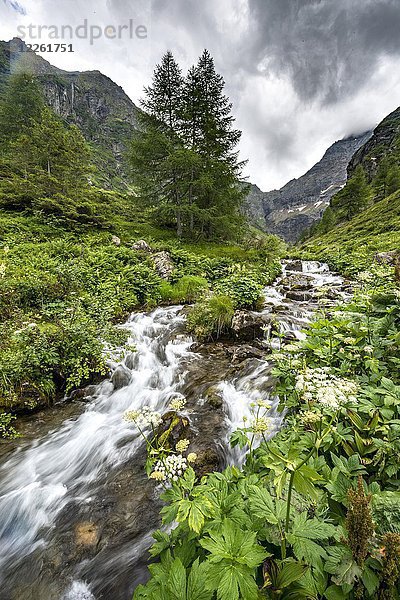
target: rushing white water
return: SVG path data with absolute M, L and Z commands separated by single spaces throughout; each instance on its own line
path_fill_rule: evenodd
M 62 600 L 95 600 L 95 598 L 91 592 L 89 586 L 84 582 L 78 581 L 74 581 Z
M 245 426 L 244 416 L 248 422 L 252 419 L 251 404 L 259 400 L 268 401 L 272 405 L 267 415 L 271 419 L 270 428 L 266 436 L 269 440 L 281 427 L 284 414 L 277 411 L 279 401 L 274 394 L 271 384 L 271 374 L 272 362 L 268 360 L 266 348 L 266 360 L 256 360 L 254 365 L 249 372 L 230 381 L 225 381 L 220 384 L 226 413 L 227 430 L 225 455 L 227 464 L 242 464 L 247 452 L 236 447 L 232 449 L 229 445 L 230 435 L 237 429 Z M 342 277 L 330 273 L 328 265 L 314 261 L 301 262 L 302 271 L 291 271 L 287 269 L 284 262 L 282 275 L 274 284 L 264 289 L 266 313 L 280 305 L 285 307 L 283 311 L 275 315 L 279 322 L 278 326 L 281 336 L 291 334 L 294 339 L 302 340 L 307 336 L 302 330 L 308 325 L 317 306 L 311 306 L 309 301 L 305 307 L 299 302 L 283 305 L 286 299 L 282 283 L 289 275 L 310 277 L 310 288 L 315 289 L 326 287 L 339 288 L 343 283 Z M 281 339 L 272 335 L 272 324 L 265 329 L 270 348 L 277 351 L 281 346 Z
M 112 386 L 108 381 L 99 387 L 97 397 L 78 418 L 66 421 L 61 427 L 38 442 L 14 454 L 0 469 L 0 573 L 17 558 L 31 552 L 39 544 L 44 543 L 46 528 L 51 527 L 60 511 L 69 500 L 89 501 L 93 483 L 100 477 L 101 473 L 133 456 L 142 442 L 132 427 L 121 418 L 124 411 L 135 409 L 148 405 L 158 410 L 164 410 L 170 399 L 177 394 L 177 388 L 184 374 L 181 370 L 181 359 L 196 356 L 188 351 L 192 340 L 187 337 L 175 336 L 184 319 L 178 315 L 180 307 L 155 310 L 151 315 L 137 314 L 126 325 L 131 334 L 131 341 L 136 347 L 135 368 L 132 372 L 130 384 L 112 393 Z
M 22 444 L 0 468 L 0 579 L 12 589 L 18 580 L 18 562 L 25 557 L 28 562 L 35 549 L 48 547 L 52 542 L 52 534 L 56 529 L 57 519 L 66 507 L 88 505 L 103 494 L 104 478 L 112 470 L 133 463 L 132 459 L 142 447 L 143 442 L 133 427 L 122 419 L 123 412 L 148 406 L 163 412 L 172 398 L 180 395 L 187 377 L 186 365 L 193 360 L 201 361 L 202 357 L 189 350 L 193 340 L 182 333 L 185 318 L 178 306 L 158 309 L 150 314 L 135 314 L 126 324 L 136 351 L 125 359 L 123 366 L 130 379 L 126 386 L 116 391 L 110 381 L 103 382 L 97 389 L 92 400 L 77 418 L 67 420 L 58 428 L 33 443 Z M 271 374 L 272 362 L 268 357 L 268 348 L 280 348 L 281 338 L 297 339 L 305 335 L 300 332 L 309 322 L 318 305 L 315 299 L 304 302 L 291 301 L 286 296 L 289 280 L 300 276 L 310 281 L 310 288 L 334 287 L 338 293 L 343 279 L 330 273 L 324 263 L 302 263 L 302 271 L 290 271 L 284 266 L 282 275 L 273 286 L 264 289 L 265 307 L 262 312 L 273 317 L 264 342 L 265 358 L 250 358 L 233 370 L 228 369 L 226 378 L 218 383 L 223 402 L 225 433 L 222 444 L 226 464 L 242 464 L 246 452 L 229 447 L 229 437 L 234 430 L 243 425 L 243 417 L 251 418 L 250 404 L 259 400 L 271 401 L 271 408 L 268 415 L 271 419 L 269 438 L 281 427 L 283 415 L 278 412 Z M 68 585 L 61 586 L 59 595 L 46 596 L 43 600 L 92 600 L 109 597 L 130 598 L 130 589 L 121 589 L 120 576 L 122 570 L 130 576 L 129 565 L 136 565 L 151 543 L 151 528 L 157 525 L 150 522 L 132 539 L 123 540 L 124 545 L 107 554 L 95 554 L 90 570 L 72 570 Z M 194 402 L 201 406 L 201 394 L 196 393 L 197 384 L 205 385 L 196 367 L 191 373 Z M 101 586 L 105 571 L 111 587 L 104 592 Z M 29 572 L 37 568 L 28 566 Z

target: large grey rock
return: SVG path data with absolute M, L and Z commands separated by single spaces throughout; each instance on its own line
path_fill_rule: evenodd
M 235 312 L 232 321 L 231 328 L 236 339 L 242 341 L 251 341 L 257 338 L 264 338 L 264 330 L 270 320 L 269 315 L 250 311 L 240 310 Z
M 243 344 L 243 345 L 233 348 L 232 351 L 231 364 L 238 364 L 250 358 L 264 359 L 265 355 L 265 351 L 255 347 L 248 344 Z
M 152 259 L 155 267 L 160 277 L 167 280 L 170 279 L 174 269 L 174 265 L 170 256 L 168 252 L 164 251 L 152 255 Z
M 376 253 L 374 259 L 375 257 L 376 262 L 393 266 L 395 266 L 397 262 L 400 258 L 400 250 L 395 250 L 393 251 Z
M 308 292 L 309 291 L 293 290 L 289 290 L 286 295 L 287 298 L 292 300 L 299 301 L 307 301 L 312 299 L 312 293 Z
M 297 271 L 302 272 L 302 261 L 298 259 L 294 260 L 289 260 L 285 262 L 285 266 L 287 270 L 293 271 Z
M 131 373 L 129 369 L 122 365 L 119 365 L 112 374 L 111 379 L 115 389 L 118 390 L 128 385 L 130 381 L 131 377 Z
M 146 252 L 151 253 L 152 251 L 151 247 L 148 244 L 145 240 L 139 240 L 133 244 L 132 247 L 133 250 Z

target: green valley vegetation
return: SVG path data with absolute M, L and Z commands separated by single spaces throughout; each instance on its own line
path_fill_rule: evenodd
M 246 186 L 240 185 L 239 180 L 244 163 L 238 161 L 236 149 L 241 133 L 234 129 L 230 100 L 223 94 L 224 84 L 223 78 L 216 73 L 213 60 L 208 51 L 204 51 L 197 64 L 190 68 L 185 79 L 171 52 L 166 53 L 155 70 L 152 85 L 146 89 L 142 105 L 144 110 L 139 119 L 139 129 L 132 147 L 131 160 L 134 180 L 138 186 L 140 196 L 153 208 L 156 219 L 166 226 L 175 226 L 178 237 L 186 233 L 192 237 L 227 238 L 236 235 L 243 224 L 240 208 L 246 193 Z
M 8 78 L 0 103 L 0 316 L 0 408 L 3 412 L 1 435 L 12 436 L 12 416 L 51 402 L 74 389 L 106 375 L 107 348 L 124 347 L 127 334 L 115 324 L 123 321 L 130 312 L 141 307 L 149 309 L 160 304 L 211 302 L 214 292 L 232 294 L 234 307 L 252 305 L 260 296 L 263 285 L 273 280 L 280 268 L 278 259 L 286 247 L 276 237 L 243 230 L 241 242 L 229 241 L 231 234 L 238 240 L 236 227 L 222 236 L 222 217 L 201 221 L 205 236 L 198 242 L 186 238 L 180 242 L 173 229 L 166 227 L 162 216 L 170 205 L 162 203 L 157 207 L 158 223 L 154 218 L 153 209 L 133 194 L 101 189 L 91 182 L 97 180 L 89 146 L 78 128 L 65 122 L 46 106 L 36 78 L 26 74 L 17 74 Z M 168 279 L 161 277 L 156 265 L 156 254 L 166 251 L 172 268 Z M 217 336 L 221 333 L 217 325 L 207 324 L 209 336 Z M 144 251 L 133 243 L 142 238 L 150 245 Z M 191 223 L 184 217 L 181 225 L 189 232 Z M 193 227 L 198 231 L 200 220 L 193 217 Z M 246 281 L 240 282 L 240 272 L 246 272 Z
M 294 256 L 327 261 L 332 267 L 352 277 L 354 294 L 350 302 L 326 309 L 323 300 L 302 341 L 291 342 L 272 354 L 280 411 L 285 411 L 285 426 L 269 440 L 271 404 L 261 400 L 252 402 L 251 415 L 231 437 L 230 444 L 247 451 L 244 465 L 197 477 L 195 456 L 188 440 L 180 440 L 175 448 L 163 445 L 154 431 L 146 436 L 149 451 L 146 466 L 149 477 L 165 488 L 161 514 L 165 527 L 178 523 L 168 534 L 165 530 L 155 531 L 149 582 L 135 589 L 134 600 L 155 599 L 254 600 L 264 598 L 272 600 L 396 600 L 400 598 L 400 463 L 400 291 L 400 199 L 396 129 L 386 145 L 376 135 L 354 156 L 347 185 L 337 194 L 311 238 L 289 252 Z M 189 326 L 196 334 L 207 338 L 211 331 L 226 331 L 234 308 L 235 295 L 227 282 L 218 287 L 212 303 L 198 301 L 188 318 Z M 253 307 L 252 286 L 246 286 L 240 302 Z M 135 425 L 146 425 L 140 412 L 125 416 Z M 383 125 L 397 126 L 397 120 L 390 116 Z M 169 406 L 179 416 L 184 406 Z
M 357 151 L 348 167 L 348 179 L 346 185 L 330 200 L 330 206 L 326 209 L 320 222 L 316 223 L 307 235 L 313 237 L 329 232 L 337 225 L 348 222 L 353 218 L 382 200 L 392 195 L 400 189 L 400 110 L 398 109 L 383 120 L 375 130 L 373 136 L 362 148 Z

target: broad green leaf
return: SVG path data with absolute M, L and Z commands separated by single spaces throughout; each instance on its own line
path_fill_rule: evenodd
M 278 520 L 275 514 L 274 502 L 270 494 L 267 489 L 256 486 L 251 486 L 249 499 L 251 512 L 257 517 L 265 520 L 272 524 L 277 524 Z
M 329 600 L 347 600 L 348 596 L 348 595 L 343 592 L 342 588 L 336 585 L 331 585 L 330 587 L 325 590 L 324 594 L 326 599 Z
M 182 563 L 178 557 L 172 563 L 168 578 L 168 588 L 172 595 L 172 597 L 178 600 L 186 600 L 186 571 Z
M 292 561 L 283 564 L 283 565 L 279 571 L 276 582 L 276 587 L 279 589 L 283 589 L 290 586 L 294 582 L 299 580 L 304 574 L 308 568 L 308 566 L 302 563 Z
M 373 596 L 379 585 L 379 579 L 373 570 L 366 565 L 364 566 L 361 579 L 370 596 Z
M 192 565 L 188 578 L 187 585 L 187 600 L 211 600 L 213 596 L 213 591 L 206 589 L 205 582 L 207 578 L 208 564 L 206 562 L 199 563 L 199 558 L 197 558 Z
M 217 594 L 218 600 L 239 600 L 239 594 L 238 585 L 235 568 L 232 565 L 227 567 L 222 571 L 221 576 L 220 582 L 217 590 Z

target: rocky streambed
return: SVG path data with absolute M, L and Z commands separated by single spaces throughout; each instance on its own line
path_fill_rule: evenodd
M 31 418 L 26 427 L 27 436 L 4 450 L 0 470 L 0 600 L 129 600 L 137 584 L 146 579 L 147 549 L 151 543 L 151 533 L 159 524 L 159 492 L 144 474 L 145 449 L 134 428 L 122 418 L 124 412 L 148 405 L 162 412 L 173 398 L 185 397 L 190 430 L 191 449 L 199 455 L 198 468 L 200 473 L 241 462 L 244 457 L 242 451 L 229 449 L 229 434 L 241 424 L 252 400 L 267 399 L 273 402 L 270 414 L 273 424 L 270 436 L 281 426 L 282 415 L 277 412 L 270 352 L 285 340 L 298 339 L 323 298 L 326 306 L 347 298 L 351 290 L 340 277 L 330 272 L 326 265 L 315 262 L 285 261 L 281 276 L 274 285 L 266 288 L 264 308 L 259 312 L 239 311 L 234 316 L 232 339 L 212 344 L 197 344 L 185 334 L 185 316 L 181 306 L 155 309 L 151 314 L 133 314 L 127 324 L 136 352 L 127 356 L 121 364 L 111 364 L 111 378 L 75 397 L 75 402 Z

